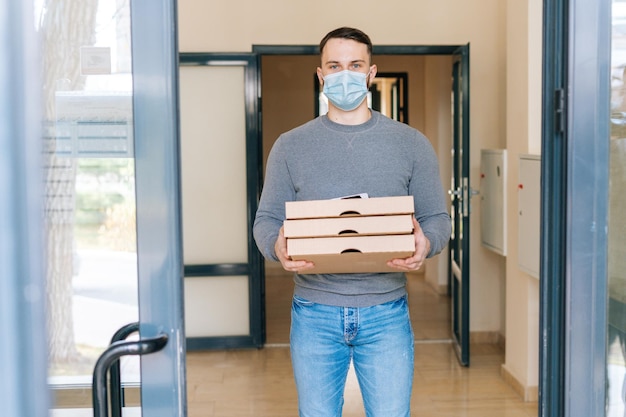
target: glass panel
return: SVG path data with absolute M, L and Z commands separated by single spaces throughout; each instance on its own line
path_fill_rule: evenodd
M 622 417 L 626 415 L 625 407 L 626 397 L 626 228 L 626 160 L 626 2 L 614 0 L 612 22 L 612 71 L 610 165 L 609 190 L 609 229 L 608 287 L 609 291 L 608 310 L 607 373 L 607 381 L 606 417 Z
M 38 0 L 36 4 L 35 25 L 41 36 L 44 74 L 44 129 L 46 208 L 48 315 L 50 363 L 49 380 L 56 402 L 52 407 L 92 407 L 90 394 L 85 395 L 84 387 L 90 387 L 95 361 L 108 345 L 115 331 L 124 325 L 138 320 L 133 141 L 132 83 L 130 45 L 130 12 L 128 0 Z M 139 361 L 135 359 L 122 359 L 122 379 L 127 383 L 139 383 Z M 139 401 L 130 396 L 130 405 Z
M 250 320 L 248 290 L 249 286 L 248 276 L 220 276 L 218 277 L 201 277 L 185 278 L 185 333 L 187 337 L 241 336 L 250 334 Z
M 244 66 L 231 67 L 183 66 L 180 70 L 180 84 L 182 176 L 184 264 L 199 265 L 226 263 L 248 263 L 246 140 L 246 130 L 244 82 Z

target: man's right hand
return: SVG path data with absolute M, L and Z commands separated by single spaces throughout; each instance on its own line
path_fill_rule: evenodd
M 294 261 L 288 256 L 287 247 L 287 240 L 284 235 L 283 227 L 281 227 L 279 233 L 278 237 L 275 244 L 275 253 L 277 257 L 286 271 L 295 272 L 301 272 L 314 267 L 314 263 L 309 261 L 303 260 L 298 260 Z

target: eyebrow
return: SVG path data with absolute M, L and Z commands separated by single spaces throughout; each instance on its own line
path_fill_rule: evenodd
M 358 59 L 350 61 L 350 64 L 359 63 L 363 63 L 367 62 L 363 59 Z M 325 65 L 332 64 L 339 64 L 340 62 L 336 60 L 330 60 L 326 62 Z

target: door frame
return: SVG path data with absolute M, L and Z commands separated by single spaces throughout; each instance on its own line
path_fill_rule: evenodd
M 142 339 L 157 337 L 163 333 L 167 334 L 168 342 L 162 350 L 141 357 L 141 382 L 142 414 L 157 417 L 186 416 L 186 348 L 184 334 L 182 227 L 180 203 L 180 161 L 178 99 L 178 84 L 177 5 L 176 0 L 134 0 L 130 3 L 133 76 L 133 115 L 135 155 L 138 290 L 140 333 Z
M 449 268 L 448 275 L 451 300 L 451 331 L 457 357 L 461 365 L 466 366 L 470 365 L 470 249 L 470 227 L 471 199 L 474 193 L 470 184 L 470 139 L 469 116 L 470 107 L 469 98 L 469 44 L 457 48 L 453 54 L 454 60 L 452 68 L 453 125 L 451 177 L 451 218 L 453 226 L 453 231 L 448 249 L 449 255 Z
M 189 350 L 219 349 L 253 347 L 262 347 L 265 342 L 264 261 L 256 246 L 252 234 L 252 229 L 260 195 L 263 168 L 262 162 L 260 126 L 259 89 L 260 72 L 258 68 L 258 59 L 254 53 L 200 53 L 189 52 L 179 54 L 179 66 L 218 66 L 243 67 L 244 73 L 245 119 L 246 177 L 247 227 L 248 233 L 247 250 L 248 258 L 246 263 L 188 264 L 184 266 L 184 279 L 215 277 L 248 276 L 249 324 L 249 335 L 233 336 L 221 336 L 187 337 L 187 346 Z
M 540 316 L 539 417 L 580 417 L 605 415 L 606 382 L 608 223 L 609 149 L 610 126 L 611 0 L 592 2 L 584 0 L 545 0 L 544 5 L 544 42 L 541 201 Z
M 232 53 L 180 53 L 180 65 L 194 65 L 209 61 L 211 57 L 226 56 L 249 59 L 253 57 L 256 62 L 256 66 L 251 65 L 249 70 L 256 73 L 252 74 L 247 71 L 246 80 L 246 113 L 249 124 L 247 128 L 248 170 L 248 206 L 254 209 L 258 203 L 262 181 L 263 166 L 261 157 L 262 153 L 262 130 L 260 121 L 262 108 L 261 75 L 261 60 L 264 55 L 319 55 L 318 45 L 253 45 L 252 54 Z M 203 266 L 185 265 L 185 277 L 204 276 L 208 274 L 233 275 L 234 267 L 238 271 L 249 273 L 250 283 L 250 315 L 251 337 L 215 337 L 198 340 L 188 339 L 189 350 L 202 349 L 218 349 L 238 347 L 258 347 L 265 343 L 265 273 L 263 260 L 259 254 L 258 258 L 250 259 L 245 271 L 238 265 L 216 266 Z M 451 55 L 467 45 L 436 45 L 432 46 L 414 45 L 386 45 L 373 47 L 373 54 L 378 55 Z M 248 216 L 248 229 L 252 230 L 254 216 Z M 248 250 L 251 257 L 258 252 L 254 245 Z
M 461 54 L 466 61 L 465 63 L 467 72 L 464 80 L 463 93 L 467 95 L 468 99 L 463 101 L 464 113 L 468 115 L 467 123 L 464 123 L 462 135 L 467 137 L 469 144 L 469 43 L 460 45 L 374 45 L 372 51 L 373 55 L 447 55 L 452 56 Z M 290 55 L 319 55 L 319 46 L 315 45 L 253 45 L 252 52 L 258 56 L 258 71 L 261 72 L 261 61 L 263 56 Z M 463 349 L 459 349 L 459 359 L 467 357 L 465 365 L 469 364 L 469 344 Z M 469 312 L 469 285 L 467 285 L 466 292 L 463 297 L 467 308 L 467 312 Z M 465 324 L 465 328 L 469 334 L 469 313 L 462 318 Z M 470 257 L 469 245 L 467 245 L 466 253 L 468 261 L 466 263 L 468 267 L 467 270 L 469 275 L 469 256 Z M 262 100 L 262 95 L 261 86 L 259 85 L 259 100 Z M 259 127 L 259 141 L 262 142 L 262 131 Z M 263 289 L 265 282 L 264 271 L 263 272 L 262 281 Z M 467 190 L 471 198 L 471 189 Z M 259 74 L 259 84 L 262 77 Z M 467 177 L 469 185 L 469 174 Z M 464 339 L 469 340 L 469 336 Z M 450 270 L 447 275 L 450 276 Z M 469 276 L 467 278 L 469 283 Z
M 0 109 L 0 150 L 0 165 L 3 170 L 0 176 L 0 191 L 4 197 L 0 203 L 0 226 L 3 252 L 0 256 L 2 275 L 0 282 L 0 332 L 5 338 L 0 353 L 3 374 L 0 383 L 0 400 L 4 415 L 19 416 L 47 416 L 50 402 L 50 392 L 47 385 L 48 366 L 48 353 L 45 300 L 46 290 L 44 256 L 44 222 L 42 216 L 44 208 L 42 177 L 42 160 L 41 85 L 39 36 L 32 25 L 33 11 L 32 2 L 24 1 L 0 0 L 0 39 L 13 40 L 7 43 L 0 64 Z

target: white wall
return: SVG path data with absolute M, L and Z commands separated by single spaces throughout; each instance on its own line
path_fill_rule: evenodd
M 506 332 L 506 363 L 502 366 L 505 375 L 517 381 L 522 389 L 521 393 L 527 400 L 536 400 L 538 393 L 539 307 L 539 283 L 537 279 L 520 270 L 518 255 L 518 196 L 519 158 L 521 154 L 539 154 L 541 146 L 541 99 L 542 47 L 541 43 L 542 23 L 542 0 L 530 0 L 522 3 L 517 0 L 507 0 L 507 126 L 506 133 L 507 141 L 509 174 L 508 185 L 508 222 L 510 233 L 508 237 L 508 254 L 506 262 L 506 328 L 511 330 Z

